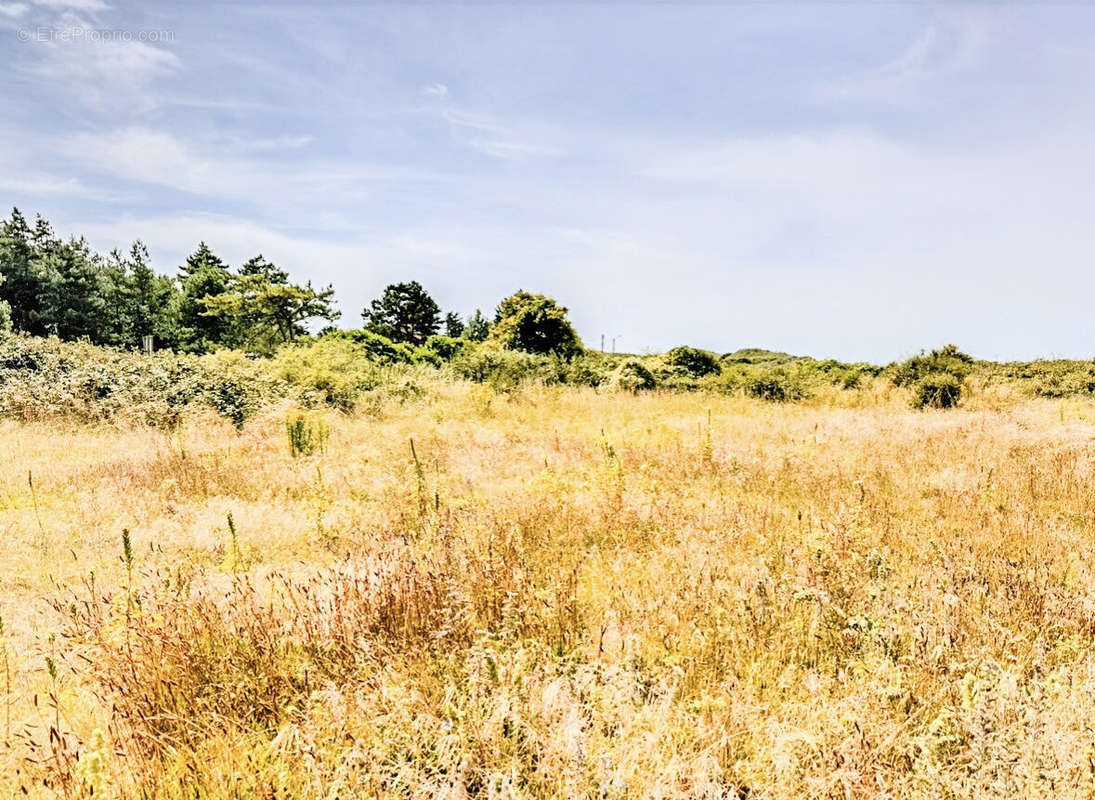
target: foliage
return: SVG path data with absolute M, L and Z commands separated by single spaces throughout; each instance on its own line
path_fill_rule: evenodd
M 913 406 L 918 407 L 950 408 L 957 405 L 964 389 L 964 381 L 973 369 L 974 359 L 961 351 L 952 343 L 942 348 L 913 357 L 893 369 L 892 380 L 896 386 L 910 386 L 914 388 Z
M 726 354 L 722 357 L 724 361 L 749 364 L 780 364 L 796 360 L 800 357 L 786 353 L 758 348 L 743 348 Z
M 721 370 L 718 360 L 712 353 L 688 346 L 679 346 L 670 350 L 665 356 L 665 363 L 669 366 L 678 370 L 692 377 L 702 377 L 712 374 L 718 374 Z
M 478 342 L 484 341 L 488 338 L 490 331 L 490 323 L 480 310 L 476 309 L 472 316 L 468 319 L 463 332 L 463 337 L 471 341 Z
M 294 457 L 311 456 L 318 452 L 322 452 L 331 432 L 330 425 L 319 415 L 314 412 L 308 412 L 300 410 L 294 410 L 289 413 L 286 419 L 286 428 L 290 454 Z
M 521 290 L 502 300 L 497 309 L 494 324 L 490 330 L 489 341 L 505 349 L 541 354 L 554 354 L 564 358 L 570 358 L 583 351 L 582 344 L 567 317 L 567 310 L 550 297 Z
M 654 389 L 657 385 L 654 376 L 651 371 L 638 360 L 628 359 L 619 364 L 613 372 L 609 382 L 611 387 L 621 391 L 636 392 Z
M 232 278 L 228 265 L 215 255 L 203 240 L 180 268 L 179 277 L 182 294 L 179 305 L 180 344 L 184 351 L 198 353 L 209 352 L 229 342 L 233 323 L 229 318 L 208 313 L 210 300 L 225 295 L 228 291 Z
M 929 372 L 919 379 L 914 386 L 914 394 L 913 405 L 917 408 L 928 408 L 945 409 L 957 406 L 962 394 L 962 382 L 954 375 L 948 372 Z
M 546 356 L 502 349 L 488 343 L 480 346 L 462 348 L 451 360 L 450 367 L 457 377 L 480 383 L 489 383 L 498 390 L 510 389 L 526 382 L 553 383 L 559 382 L 558 364 Z
M 174 427 L 189 406 L 212 408 L 238 426 L 266 404 L 286 395 L 290 389 L 270 377 L 259 365 L 235 353 L 199 358 L 162 352 L 148 356 L 80 343 L 64 343 L 54 339 L 39 339 L 22 336 L 0 337 L 0 416 L 26 420 L 62 416 L 88 421 L 105 420 L 140 421 L 159 426 Z
M 348 336 L 326 336 L 302 345 L 281 348 L 272 360 L 270 367 L 272 376 L 280 382 L 295 387 L 300 401 L 307 406 L 326 405 L 345 412 L 352 411 L 363 396 L 381 387 L 385 380 L 384 369 L 394 363 L 409 363 L 405 361 L 396 362 L 375 357 L 368 348 L 376 340 L 356 341 Z
M 396 342 L 420 345 L 425 343 L 428 338 L 438 332 L 440 325 L 440 310 L 437 304 L 416 280 L 388 285 L 380 298 L 376 299 L 361 313 L 366 329 Z
M 9 219 L 0 224 L 0 273 L 3 277 L 0 287 L 0 299 L 9 305 L 13 329 L 39 335 L 45 334 L 49 328 L 48 321 L 43 318 L 42 302 L 47 293 L 49 278 L 27 221 L 18 208 L 14 208 Z
M 168 277 L 156 274 L 151 268 L 148 250 L 141 241 L 133 242 L 128 257 L 116 251 L 110 255 L 115 277 L 110 306 L 116 309 L 117 323 L 109 344 L 136 349 L 142 346 L 144 336 L 153 336 L 153 347 L 174 349 L 179 343 L 178 315 L 179 297 L 174 282 Z
M 774 402 L 787 402 L 800 400 L 806 397 L 807 393 L 801 374 L 793 372 L 783 368 L 776 368 L 769 370 L 753 373 L 744 383 L 744 389 L 747 395 L 759 399 Z
M 435 335 L 426 340 L 425 349 L 434 353 L 443 361 L 451 360 L 456 354 L 465 348 L 469 344 L 468 340 L 447 335 Z
M 444 335 L 450 338 L 459 338 L 463 336 L 465 332 L 466 326 L 464 322 L 456 312 L 447 312 L 444 318 Z
M 306 322 L 317 319 L 333 321 L 340 315 L 334 307 L 334 290 L 330 286 L 316 290 L 309 282 L 303 285 L 290 284 L 288 273 L 258 255 L 242 265 L 238 275 L 231 276 L 224 293 L 201 299 L 206 315 L 224 320 L 231 345 L 266 354 L 307 334 Z
M 924 377 L 933 373 L 945 373 L 953 376 L 959 381 L 964 380 L 972 370 L 974 361 L 972 357 L 961 351 L 954 344 L 949 344 L 940 349 L 933 350 L 929 353 L 922 353 L 909 359 L 894 368 L 892 378 L 896 386 L 908 386 L 917 383 Z

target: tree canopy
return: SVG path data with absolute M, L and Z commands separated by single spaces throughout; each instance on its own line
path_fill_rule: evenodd
M 280 345 L 292 342 L 307 332 L 306 321 L 320 319 L 331 322 L 341 315 L 334 307 L 334 289 L 329 286 L 316 290 L 310 282 L 300 285 L 290 283 L 288 273 L 259 255 L 242 265 L 239 274 L 230 276 L 224 291 L 201 299 L 205 316 L 222 320 L 227 332 L 227 341 L 234 346 L 266 353 L 273 352 Z
M 508 349 L 544 354 L 555 354 L 568 359 L 584 350 L 582 344 L 567 316 L 567 309 L 549 297 L 520 290 L 502 301 L 497 307 L 494 324 L 491 328 L 488 340 Z
M 16 207 L 7 219 L 0 219 L 0 329 L 138 350 L 150 336 L 154 347 L 201 354 L 220 348 L 235 348 L 265 355 L 294 342 L 326 322 L 319 335 L 333 334 L 332 323 L 339 318 L 332 285 L 314 287 L 311 282 L 293 282 L 288 271 L 259 254 L 235 268 L 217 254 L 202 240 L 172 276 L 155 271 L 147 246 L 137 240 L 125 251 L 117 249 L 104 256 L 94 251 L 84 238 L 60 239 L 46 219 L 36 216 L 32 225 Z M 436 360 L 452 358 L 471 343 L 488 341 L 502 348 L 570 358 L 582 351 L 582 344 L 567 316 L 567 309 L 545 295 L 519 291 L 499 303 L 493 321 L 477 309 L 467 318 L 454 311 L 444 312 L 419 281 L 390 283 L 362 312 L 364 330 L 355 332 L 371 342 L 422 353 Z
M 405 342 L 420 345 L 440 330 L 440 307 L 416 280 L 388 285 L 380 297 L 372 301 L 369 307 L 363 310 L 362 316 L 366 329 L 384 336 L 396 342 Z

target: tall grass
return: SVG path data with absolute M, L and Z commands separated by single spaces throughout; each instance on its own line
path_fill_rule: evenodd
M 795 404 L 736 395 L 606 391 L 529 385 L 516 392 L 440 380 L 415 399 L 390 399 L 379 414 L 331 415 L 328 445 L 301 459 L 287 449 L 284 409 L 259 410 L 237 433 L 231 421 L 196 417 L 174 431 L 32 422 L 0 422 L 9 457 L 0 465 L 0 554 L 10 730 L 0 751 L 0 790 L 38 797 L 277 797 L 523 798 L 1082 797 L 1095 790 L 1091 726 L 1095 707 L 1095 488 L 1095 403 L 1037 399 L 976 384 L 958 409 L 913 411 L 907 391 L 873 381 L 854 393 L 836 386 Z

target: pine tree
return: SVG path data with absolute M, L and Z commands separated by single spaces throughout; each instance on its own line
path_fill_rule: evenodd
M 334 291 L 331 286 L 316 290 L 311 284 L 297 285 L 290 283 L 288 273 L 259 255 L 251 259 L 240 268 L 239 275 L 233 276 L 228 292 L 203 299 L 207 314 L 225 321 L 232 345 L 265 353 L 269 353 L 307 333 L 306 323 L 314 318 L 332 321 L 340 315 L 333 305 Z
M 428 337 L 438 332 L 440 324 L 440 310 L 437 304 L 417 281 L 387 285 L 381 297 L 374 300 L 362 313 L 366 328 L 395 341 L 423 344 Z
M 485 341 L 490 332 L 490 324 L 479 308 L 474 313 L 468 320 L 463 333 L 464 338 L 473 341 Z
M 465 324 L 457 312 L 448 312 L 445 316 L 444 321 L 445 335 L 454 338 L 459 338 L 464 334 L 465 328 Z
M 37 335 L 45 335 L 48 326 L 42 315 L 42 299 L 46 293 L 48 279 L 38 258 L 34 236 L 25 218 L 17 208 L 13 208 L 10 219 L 0 222 L 0 275 L 4 276 L 0 288 L 0 301 L 6 302 L 9 307 L 12 327 L 18 331 L 23 331 Z
M 228 291 L 232 276 L 227 265 L 211 251 L 204 241 L 180 268 L 179 277 L 182 293 L 179 304 L 179 322 L 180 344 L 182 348 L 191 352 L 207 352 L 218 346 L 227 344 L 231 333 L 229 320 L 221 316 L 209 314 L 206 299 L 223 295 Z
M 86 338 L 100 344 L 105 338 L 106 297 L 100 257 L 91 251 L 85 239 L 74 238 L 53 248 L 43 257 L 51 278 L 46 291 L 42 312 L 50 333 L 67 340 Z

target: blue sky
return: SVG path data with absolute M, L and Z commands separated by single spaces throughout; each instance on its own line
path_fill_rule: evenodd
M 161 271 L 172 271 L 201 238 L 234 264 L 260 252 L 302 278 L 335 285 L 346 325 L 358 325 L 360 309 L 390 281 L 417 278 L 447 310 L 488 309 L 517 287 L 551 294 L 567 305 L 587 345 L 616 336 L 621 350 L 657 350 L 684 343 L 725 351 L 750 345 L 839 358 L 887 361 L 952 340 L 982 358 L 1095 355 L 1095 92 L 1095 8 L 1083 4 L 759 3 L 492 2 L 254 3 L 237 2 L 133 3 L 110 0 L 1 0 L 0 55 L 6 68 L 0 87 L 0 202 L 47 216 L 63 234 L 81 233 L 103 251 L 141 237 Z

